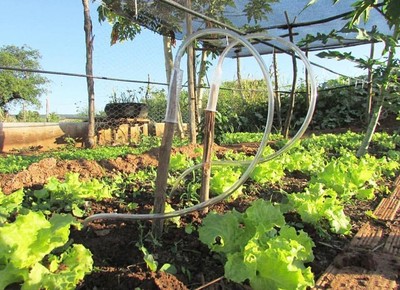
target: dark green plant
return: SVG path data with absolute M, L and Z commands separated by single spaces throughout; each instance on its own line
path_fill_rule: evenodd
M 385 58 L 384 62 L 374 58 L 373 56 L 365 59 L 360 58 L 356 58 L 350 53 L 343 53 L 336 51 L 321 52 L 320 56 L 333 58 L 350 61 L 357 64 L 358 67 L 366 69 L 373 72 L 374 76 L 373 82 L 378 88 L 378 92 L 374 97 L 366 131 L 363 141 L 357 151 L 357 156 L 362 156 L 366 154 L 384 108 L 385 102 L 390 94 L 393 82 L 398 83 L 398 70 L 396 57 L 396 50 L 399 46 L 400 32 L 400 12 L 398 0 L 373 1 L 367 0 L 359 0 L 353 3 L 351 13 L 347 16 L 348 22 L 344 30 L 336 33 L 339 37 L 343 33 L 350 31 L 358 33 L 358 38 L 370 42 L 380 42 L 384 44 L 382 54 Z M 378 27 L 375 25 L 370 25 L 371 29 L 367 29 L 359 26 L 360 22 L 368 24 L 372 10 L 378 11 L 380 17 L 383 17 L 387 25 L 391 30 L 388 35 L 380 31 L 384 27 Z M 319 38 L 312 37 L 309 39 L 311 43 Z M 308 5 L 314 4 L 318 0 L 311 0 Z M 333 0 L 334 4 L 341 0 Z M 378 79 L 375 75 L 379 72 Z M 307 40 L 302 43 L 307 44 Z M 326 37 L 325 34 L 320 36 Z
M 23 122 L 39 122 L 42 120 L 38 111 L 23 110 L 19 112 L 16 117 L 17 120 Z
M 365 100 L 367 93 L 367 87 L 361 83 L 349 85 L 348 80 L 341 77 L 340 78 L 326 81 L 319 86 L 319 96 L 314 115 L 310 125 L 311 129 L 322 129 L 345 128 L 350 126 L 361 125 L 365 117 L 366 105 Z M 263 131 L 267 120 L 268 109 L 268 105 L 265 93 L 265 84 L 260 80 L 247 80 L 244 84 L 245 91 L 237 91 L 235 82 L 225 82 L 220 86 L 227 89 L 221 90 L 217 109 L 223 117 L 218 117 L 223 123 L 216 130 L 217 140 L 220 128 L 224 132 L 259 132 Z M 302 123 L 306 115 L 308 107 L 304 92 L 306 87 L 303 84 L 298 87 L 291 127 L 291 130 L 297 130 Z M 281 92 L 281 104 L 282 116 L 285 117 L 289 104 L 289 93 Z M 393 104 L 397 104 L 397 99 L 394 97 L 389 101 Z M 393 114 L 398 106 L 396 106 L 388 113 Z M 275 114 L 273 124 L 277 124 L 277 115 Z
M 49 114 L 48 115 L 46 119 L 47 122 L 59 122 L 60 120 L 60 116 L 53 112 Z
M 44 85 L 49 81 L 44 77 L 37 73 L 24 71 L 2 70 L 0 73 L 0 108 L 6 109 L 12 105 L 24 103 L 40 107 L 40 102 L 39 97 L 45 92 Z M 38 50 L 35 50 L 27 46 L 20 47 L 9 45 L 0 48 L 0 65 L 10 67 L 21 69 L 35 70 L 40 69 L 40 63 L 39 63 L 41 56 Z
M 135 103 L 139 102 L 139 98 L 140 99 L 136 91 L 134 90 L 129 90 L 129 89 L 124 92 L 120 92 L 120 94 L 118 94 L 115 90 L 109 97 L 109 103 Z

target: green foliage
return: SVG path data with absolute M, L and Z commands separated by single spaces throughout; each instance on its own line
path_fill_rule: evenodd
M 109 103 L 132 103 L 139 102 L 139 98 L 135 90 L 126 90 L 126 92 L 120 92 L 119 96 L 116 91 L 113 91 L 109 98 Z
M 49 81 L 38 73 L 7 70 L 2 70 L 0 73 L 0 108 L 6 109 L 10 106 L 16 104 L 25 103 L 39 107 L 40 105 L 39 97 L 45 92 L 44 85 Z M 29 69 L 40 69 L 39 61 L 41 57 L 39 51 L 32 49 L 27 46 L 20 47 L 9 45 L 0 48 L 0 65 L 10 67 Z
M 247 16 L 247 22 L 251 22 L 252 19 L 256 23 L 261 20 L 264 19 L 268 19 L 268 14 L 272 13 L 272 9 L 270 4 L 273 3 L 279 2 L 279 0 L 258 0 L 256 1 L 247 1 L 243 12 L 245 12 Z
M 93 263 L 90 251 L 85 248 L 81 245 L 74 245 L 58 256 L 50 253 L 55 249 L 63 246 L 67 243 L 69 235 L 69 227 L 75 223 L 74 219 L 69 215 L 61 215 L 55 214 L 48 221 L 41 212 L 29 211 L 25 214 L 18 215 L 14 222 L 3 225 L 0 229 L 0 277 L 0 289 L 4 289 L 8 285 L 15 283 L 22 283 L 22 289 L 74 289 L 80 280 L 83 279 L 84 275 L 91 272 Z
M 284 168 L 284 164 L 282 161 L 281 157 L 279 157 L 268 161 L 257 164 L 253 171 L 251 172 L 250 177 L 254 180 L 259 183 L 276 183 L 280 181 L 285 175 Z M 266 156 L 274 153 L 273 149 L 267 146 L 264 150 L 263 155 Z
M 344 208 L 336 192 L 332 189 L 324 189 L 324 185 L 319 183 L 312 183 L 304 192 L 298 193 L 287 194 L 289 202 L 293 210 L 300 214 L 302 220 L 315 226 L 320 232 L 324 232 L 328 227 L 333 233 L 342 234 L 349 234 L 351 228 L 350 219 L 345 214 L 343 210 Z M 328 222 L 329 226 L 326 225 Z
M 216 167 L 212 172 L 212 176 L 210 182 L 210 189 L 212 193 L 219 195 L 225 192 L 240 178 L 241 174 L 241 170 L 235 168 L 230 166 L 225 166 L 221 167 Z M 233 194 L 233 198 L 234 198 L 241 194 L 243 186 L 240 186 Z
M 265 83 L 260 80 L 245 80 L 242 85 L 244 91 L 240 94 L 238 90 L 238 84 L 234 82 L 225 82 L 220 86 L 227 89 L 220 91 L 218 106 L 218 111 L 223 116 L 216 120 L 216 137 L 218 142 L 220 133 L 239 132 L 259 132 L 264 130 L 268 109 Z M 327 129 L 340 128 L 359 125 L 362 126 L 366 118 L 366 99 L 368 95 L 367 86 L 360 84 L 349 84 L 349 80 L 339 76 L 339 79 L 329 80 L 319 85 L 318 92 L 318 100 L 313 118 L 310 125 L 311 129 Z M 303 83 L 296 89 L 297 93 L 293 118 L 292 129 L 298 128 L 303 121 L 308 107 L 304 94 L 305 88 Z M 397 96 L 387 99 L 387 109 L 390 114 L 394 114 L 400 106 Z M 281 117 L 286 116 L 289 105 L 289 93 L 281 93 Z M 275 113 L 274 120 L 274 124 L 277 125 L 277 116 Z M 360 76 L 361 80 L 366 78 L 364 76 Z M 378 87 L 373 90 L 378 93 Z
M 104 1 L 104 5 L 100 5 L 97 10 L 98 14 L 98 19 L 100 23 L 105 21 L 109 22 L 112 26 L 111 39 L 110 44 L 112 45 L 117 42 L 121 42 L 128 39 L 133 40 L 137 34 L 141 33 L 141 28 L 139 24 L 133 22 L 127 17 L 123 17 L 117 14 L 115 11 L 119 11 L 121 8 L 121 4 L 116 1 Z
M 54 122 L 56 123 L 60 121 L 60 116 L 53 112 L 52 112 L 48 114 L 46 121 L 49 122 Z
M 290 172 L 299 171 L 309 175 L 314 174 L 321 171 L 325 167 L 326 159 L 326 153 L 324 147 L 315 147 L 308 149 L 302 146 L 298 145 L 293 148 L 286 154 L 281 157 L 282 160 L 284 160 L 284 164 L 285 170 Z
M 314 244 L 305 232 L 301 231 L 298 232 L 293 228 L 285 224 L 284 217 L 280 210 L 269 202 L 257 199 L 243 214 L 233 211 L 220 215 L 213 213 L 208 214 L 199 230 L 199 239 L 213 251 L 220 253 L 226 258 L 225 269 L 225 276 L 229 279 L 239 283 L 249 280 L 252 289 L 306 289 L 314 284 L 313 275 L 310 268 L 306 268 L 303 264 L 313 260 L 312 248 Z
M 51 157 L 63 160 L 74 160 L 78 159 L 93 160 L 114 159 L 118 157 L 122 157 L 128 154 L 140 154 L 156 147 L 159 147 L 161 143 L 160 137 L 146 136 L 142 136 L 141 141 L 135 147 L 129 146 L 104 146 L 91 149 L 79 148 L 74 148 L 73 143 L 74 139 L 71 139 L 71 145 L 64 149 L 54 152 L 40 153 L 42 154 L 28 156 L 14 155 L 8 155 L 0 158 L 0 173 L 14 173 L 26 169 L 29 165 L 42 159 Z M 180 146 L 187 144 L 187 140 L 183 140 L 175 139 L 173 145 L 176 146 Z
M 40 263 L 35 264 L 29 274 L 29 278 L 21 289 L 54 289 L 76 289 L 76 285 L 83 279 L 85 275 L 91 272 L 93 267 L 93 260 L 90 251 L 80 244 L 74 244 L 59 256 L 55 255 L 48 255 L 49 269 Z
M 328 188 L 331 188 L 338 193 L 341 198 L 347 201 L 355 195 L 361 199 L 370 199 L 374 198 L 374 186 L 377 180 L 381 175 L 384 160 L 382 158 L 381 162 L 372 156 L 367 156 L 360 158 L 358 158 L 353 154 L 347 151 L 343 151 L 340 157 L 331 160 L 324 169 L 324 170 L 312 178 L 311 182 L 322 183 Z
M 156 137 L 145 137 L 143 136 L 140 143 L 135 147 L 125 145 L 121 146 L 106 146 L 98 147 L 90 149 L 80 148 L 72 148 L 70 147 L 65 150 L 61 150 L 56 152 L 51 153 L 42 155 L 43 158 L 49 156 L 57 158 L 64 160 L 71 160 L 80 159 L 91 160 L 114 159 L 118 157 L 126 156 L 128 154 L 140 154 L 151 149 L 151 148 L 158 147 L 160 143 L 160 138 Z
M 163 122 L 165 117 L 166 110 L 167 104 L 167 99 L 166 94 L 167 94 L 165 90 L 151 90 L 149 96 L 142 101 L 147 104 L 148 108 L 148 114 L 149 118 L 155 122 Z
M 0 121 L 3 122 L 15 122 L 16 120 L 14 116 L 10 115 L 9 114 L 7 110 L 8 109 L 2 108 L 0 108 Z
M 146 263 L 146 264 L 150 271 L 155 272 L 157 271 L 158 266 L 158 262 L 155 260 L 153 255 L 148 252 L 147 248 L 142 245 L 137 245 L 138 247 L 142 252 L 144 256 L 144 260 Z
M 1 158 L 0 159 L 0 172 L 3 173 L 14 173 L 25 169 L 31 164 L 35 162 L 38 162 L 41 158 L 37 156 L 31 156 L 11 155 L 7 155 Z
M 340 77 L 337 81 L 331 81 L 325 84 L 320 85 L 320 89 L 318 93 L 318 100 L 312 122 L 311 123 L 311 127 L 315 129 L 327 129 L 345 127 L 355 124 L 362 124 L 362 122 L 365 118 L 366 106 L 366 101 L 368 94 L 366 85 L 364 88 L 359 85 L 349 85 L 348 81 Z
M 237 132 L 233 133 L 224 133 L 221 139 L 221 143 L 224 144 L 234 144 L 252 142 L 261 142 L 261 141 L 263 137 L 263 133 L 247 132 Z M 271 141 L 279 141 L 283 139 L 283 137 L 280 133 L 275 134 L 271 133 L 268 140 Z
M 304 139 L 301 143 L 304 148 L 309 151 L 318 150 L 324 147 L 325 152 L 330 154 L 339 155 L 342 149 L 345 149 L 351 151 L 355 151 L 360 146 L 362 138 L 361 134 L 349 131 L 342 134 L 328 134 L 316 135 L 312 134 L 309 138 Z
M 23 122 L 38 122 L 42 120 L 38 111 L 35 111 L 23 110 L 19 112 L 16 117 L 17 120 Z
M 241 85 L 236 82 L 225 82 L 221 85 L 224 89 L 220 91 L 218 105 L 217 109 L 221 116 L 216 115 L 216 126 L 218 126 L 215 133 L 217 140 L 221 134 L 235 132 L 260 132 L 265 126 L 268 106 L 267 104 L 266 86 L 264 80 L 242 80 Z
M 92 199 L 98 201 L 103 199 L 112 197 L 110 187 L 96 179 L 94 179 L 87 181 L 79 181 L 79 173 L 69 173 L 65 176 L 65 180 L 63 183 L 54 177 L 49 178 L 48 182 L 43 189 L 33 191 L 31 198 L 31 205 L 32 209 L 41 210 L 46 212 L 50 211 L 55 212 L 72 212 L 73 216 L 82 217 L 85 211 L 81 209 L 85 206 L 85 200 Z
M 8 195 L 6 195 L 0 191 L 0 226 L 2 226 L 7 220 L 9 216 L 18 212 L 18 211 L 21 207 L 22 202 L 25 194 L 24 193 L 23 189 L 20 189 Z
M 166 112 L 167 102 L 167 92 L 163 89 L 150 89 L 147 93 L 146 97 L 140 101 L 144 102 L 148 107 L 148 114 L 149 118 L 155 122 L 164 122 Z M 188 115 L 189 117 L 188 108 L 188 95 L 187 91 L 182 91 L 180 97 L 180 108 L 183 122 L 188 122 Z
M 194 164 L 192 164 L 191 160 L 189 160 L 185 154 L 179 153 L 177 153 L 170 156 L 170 162 L 169 166 L 171 170 L 176 171 L 181 171 L 185 170 Z

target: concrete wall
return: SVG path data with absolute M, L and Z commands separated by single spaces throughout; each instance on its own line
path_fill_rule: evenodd
M 66 138 L 69 137 L 75 140 L 77 146 L 82 146 L 86 135 L 87 135 L 88 122 L 73 122 L 51 123 L 8 123 L 0 122 L 0 152 L 7 152 L 30 149 L 35 149 L 45 150 L 54 149 L 67 144 Z M 132 126 L 130 132 L 126 124 L 115 129 L 113 134 L 111 129 L 107 128 L 98 130 L 96 137 L 96 142 L 101 145 L 120 143 L 129 143 L 129 140 L 134 140 L 143 135 L 148 135 L 148 125 Z
M 12 123 L 0 122 L 0 152 L 6 152 L 26 150 L 46 150 L 59 148 L 68 144 L 65 138 L 74 138 L 77 147 L 81 147 L 87 134 L 88 122 L 35 123 Z M 100 145 L 123 144 L 127 144 L 131 141 L 139 140 L 140 136 L 162 136 L 164 129 L 164 123 L 153 123 L 129 126 L 126 124 L 119 125 L 113 129 L 106 123 L 99 122 L 96 124 L 98 129 L 96 133 L 96 143 Z M 184 130 L 187 130 L 187 124 L 184 124 Z

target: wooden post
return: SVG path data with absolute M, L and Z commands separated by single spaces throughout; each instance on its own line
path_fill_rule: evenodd
M 173 137 L 174 136 L 175 124 L 173 123 L 165 122 L 164 133 L 159 151 L 159 156 L 156 181 L 155 184 L 154 213 L 164 213 L 165 209 L 166 191 L 167 185 L 168 173 Z M 152 232 L 155 237 L 161 237 L 163 230 L 164 219 L 160 219 L 158 220 L 153 220 Z
M 178 94 L 179 94 L 178 89 L 179 88 L 178 83 L 180 81 L 180 77 L 175 72 L 172 76 L 171 86 L 169 88 L 169 97 L 166 117 L 163 137 L 159 152 L 156 182 L 155 183 L 154 212 L 155 213 L 164 213 L 165 209 L 165 205 L 167 184 L 169 165 L 172 145 L 176 121 L 177 123 L 177 111 L 179 99 Z M 155 237 L 159 237 L 162 235 L 164 222 L 163 218 L 158 220 L 153 220 L 152 232 Z
M 204 131 L 203 150 L 203 159 L 202 176 L 200 194 L 200 200 L 201 202 L 205 201 L 209 199 L 209 186 L 211 175 L 211 162 L 212 148 L 214 140 L 215 115 L 215 112 L 206 110 L 205 113 Z M 202 211 L 207 214 L 208 208 L 206 208 Z
M 196 103 L 195 90 L 194 67 L 194 49 L 191 43 L 187 48 L 187 64 L 188 84 L 189 106 L 189 110 L 190 114 L 189 119 L 189 124 L 190 140 L 192 144 L 196 144 L 196 133 L 197 129 L 196 122 Z M 186 21 L 187 35 L 191 35 L 193 31 L 192 26 L 192 16 L 188 13 L 186 13 Z M 191 0 L 187 0 L 187 8 L 191 8 Z

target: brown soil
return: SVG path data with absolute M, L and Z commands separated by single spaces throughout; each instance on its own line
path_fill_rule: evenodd
M 156 240 L 151 234 L 151 221 L 128 222 L 95 221 L 82 231 L 72 230 L 71 237 L 75 243 L 80 243 L 89 248 L 93 255 L 95 268 L 92 274 L 86 276 L 77 289 L 208 289 L 251 289 L 247 286 L 235 284 L 223 278 L 224 271 L 222 261 L 199 241 L 196 230 L 189 234 L 185 230 L 185 226 L 191 225 L 195 228 L 200 224 L 203 215 L 197 212 L 181 217 L 181 227 L 167 223 L 163 236 Z M 61 161 L 51 158 L 43 160 L 16 174 L 0 175 L 0 184 L 4 193 L 9 193 L 22 187 L 40 188 L 51 175 L 62 179 L 67 172 L 78 172 L 83 179 L 94 178 L 111 175 L 117 172 L 135 172 L 146 167 L 157 166 L 157 149 L 138 156 L 131 155 L 113 160 L 104 160 L 99 162 L 83 160 Z M 311 228 L 304 228 L 314 240 L 316 245 L 314 249 L 315 260 L 310 265 L 317 279 L 340 253 L 344 253 L 352 238 L 369 219 L 364 212 L 368 210 L 374 210 L 380 201 L 375 200 L 371 202 L 357 202 L 347 207 L 346 212 L 352 218 L 353 227 L 352 236 L 333 235 L 328 238 L 321 237 Z M 227 201 L 213 206 L 210 210 L 221 212 L 235 208 L 240 211 L 244 211 L 254 199 L 263 198 L 268 200 L 280 197 L 280 188 L 271 186 L 264 188 L 256 184 L 249 183 L 245 188 L 246 195 L 231 202 Z M 356 260 L 352 254 L 335 259 L 335 263 L 345 265 L 352 274 L 366 267 L 373 267 L 379 257 L 360 253 L 356 255 L 358 262 L 353 266 L 347 262 Z M 143 254 L 136 245 L 141 242 L 154 257 L 159 266 L 168 263 L 175 266 L 177 272 L 173 275 L 163 272 L 151 273 L 143 259 Z M 90 214 L 106 212 L 126 213 L 130 211 L 117 199 L 91 203 Z M 139 195 L 127 197 L 127 202 L 135 202 L 139 207 L 133 211 L 137 213 L 149 213 L 153 203 L 153 196 L 146 185 L 143 185 L 143 192 Z M 303 176 L 294 174 L 285 178 L 284 185 L 286 191 L 298 191 L 305 187 L 307 179 Z M 242 144 L 228 148 L 216 147 L 216 154 L 231 149 L 252 153 L 256 150 L 256 144 Z M 189 146 L 174 150 L 193 156 L 194 148 Z M 298 221 L 298 216 L 287 216 L 288 221 L 294 224 Z M 350 283 L 345 276 L 339 284 L 346 288 Z M 378 225 L 387 230 L 388 224 Z M 396 278 L 399 283 L 400 267 Z

